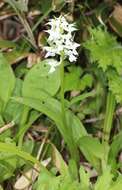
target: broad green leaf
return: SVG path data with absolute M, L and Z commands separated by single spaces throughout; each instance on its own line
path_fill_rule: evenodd
M 79 67 L 72 66 L 68 68 L 69 70 L 69 72 L 65 73 L 65 77 L 64 80 L 65 88 L 64 86 L 65 93 L 67 91 L 74 90 L 78 89 L 80 81 L 81 80 L 80 77 L 81 76 L 83 72 L 81 68 Z
M 23 84 L 23 88 L 22 92 L 24 97 L 39 98 L 41 97 L 43 92 L 41 91 L 44 91 L 52 96 L 54 96 L 57 92 L 59 90 L 60 84 L 60 77 L 59 68 L 56 69 L 55 72 L 51 73 L 49 73 L 50 65 L 49 67 L 48 62 L 56 61 L 52 59 L 48 59 L 43 61 L 39 63 L 38 63 L 30 70 L 26 76 Z
M 20 122 L 20 118 L 23 110 L 23 105 L 16 102 L 10 99 L 7 104 L 4 112 L 4 117 L 6 120 L 8 122 L 13 120 L 15 123 L 19 123 Z M 21 96 L 22 84 L 22 80 L 18 79 L 16 79 L 15 88 L 12 95 L 15 96 Z
M 73 130 L 72 131 L 73 138 L 75 142 L 76 144 L 80 138 L 87 135 L 87 133 L 85 129 L 85 128 L 80 120 L 72 111 L 68 110 L 66 113 L 66 115 L 67 125 L 69 126 L 69 130 Z
M 1 102 L 0 104 L 2 104 L 1 111 L 3 111 L 9 99 L 12 94 L 15 84 L 15 77 L 13 72 L 10 66 L 5 58 L 1 53 L 0 56 L 0 102 Z
M 109 190 L 112 180 L 113 174 L 112 176 L 111 171 L 109 167 L 107 168 L 106 169 L 102 175 L 103 176 L 98 177 L 97 182 L 96 182 L 94 190 Z
M 55 122 L 56 126 L 62 135 L 64 139 L 64 140 L 67 144 L 71 154 L 72 154 L 73 159 L 78 160 L 78 156 L 79 156 L 77 148 L 77 143 L 76 143 L 79 138 L 85 135 L 87 135 L 86 131 L 82 124 L 79 120 L 72 112 L 68 111 L 66 113 L 66 120 L 67 126 L 64 126 L 64 125 L 62 117 L 61 106 L 60 102 L 55 99 L 48 96 L 43 93 L 45 95 L 43 96 L 39 99 L 29 98 L 13 98 L 17 101 L 36 110 L 41 112 L 46 115 L 50 118 Z
M 67 138 L 66 130 L 64 129 L 63 124 L 61 110 L 61 105 L 59 101 L 55 99 L 48 96 L 47 98 L 45 94 L 43 91 L 44 96 L 41 96 L 43 97 L 39 99 L 29 98 L 20 98 L 14 97 L 13 99 L 17 101 L 43 113 L 53 120 L 56 124 L 59 130 L 63 136 L 65 139 L 65 137 Z M 67 111 L 66 113 L 67 125 L 70 131 L 72 131 L 72 135 L 73 135 L 74 142 L 77 142 L 80 137 L 87 135 L 87 133 L 81 122 L 71 111 Z
M 82 69 L 79 67 L 74 66 L 70 66 L 69 68 L 68 66 L 68 71 L 69 72 L 65 73 L 64 84 L 65 82 L 65 88 L 64 86 L 65 92 L 68 91 L 75 90 L 79 90 L 83 91 L 86 87 L 91 87 L 93 79 L 91 75 L 89 74 L 85 74 L 81 79 L 81 76 L 83 73 Z
M 81 138 L 80 137 L 79 144 L 80 148 L 82 146 L 86 147 L 89 151 L 89 152 L 98 158 L 102 159 L 104 155 L 104 148 L 100 142 L 97 138 L 94 138 L 90 136 L 85 136 Z
M 100 169 L 100 158 L 102 161 L 104 154 L 104 150 L 102 144 L 100 144 L 99 140 L 96 138 L 94 138 L 89 136 L 85 136 L 81 138 L 80 138 L 78 142 L 78 145 L 80 149 L 88 161 L 98 170 Z

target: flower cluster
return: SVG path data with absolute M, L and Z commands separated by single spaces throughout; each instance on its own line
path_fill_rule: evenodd
M 69 24 L 63 16 L 58 17 L 60 18 L 55 18 L 50 20 L 47 24 L 51 26 L 51 28 L 50 29 L 46 31 L 49 35 L 47 41 L 49 45 L 49 46 L 44 47 L 44 51 L 45 49 L 47 52 L 45 57 L 53 56 L 58 55 L 62 55 L 63 52 L 64 57 L 69 59 L 70 62 L 72 62 L 76 61 L 78 53 L 76 49 L 80 46 L 78 43 L 74 42 L 74 38 L 72 33 L 75 31 L 76 31 L 75 24 Z M 54 72 L 54 65 L 52 69 Z

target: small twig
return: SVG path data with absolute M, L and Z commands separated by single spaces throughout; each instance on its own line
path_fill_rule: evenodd
M 11 122 L 5 125 L 1 128 L 0 129 L 0 134 L 7 130 L 8 129 L 12 128 L 15 124 L 14 121 Z
M 104 119 L 104 116 L 100 116 L 102 117 L 97 117 L 99 118 L 96 117 L 88 119 L 85 120 L 84 123 L 97 123 L 95 122 L 100 121 Z

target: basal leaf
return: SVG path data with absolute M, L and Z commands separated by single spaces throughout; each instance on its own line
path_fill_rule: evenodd
M 23 109 L 23 105 L 18 103 L 19 102 L 16 102 L 10 99 L 8 102 L 6 107 L 4 111 L 4 117 L 6 120 L 8 122 L 13 120 L 15 123 L 19 123 L 20 119 Z M 15 96 L 21 96 L 22 84 L 23 83 L 22 80 L 18 79 L 16 79 L 15 87 L 12 95 Z
M 89 136 L 85 136 L 81 138 L 80 138 L 78 142 L 78 145 L 80 149 L 88 161 L 98 170 L 100 169 L 100 158 L 102 161 L 104 154 L 104 150 L 102 145 L 97 138 L 94 138 Z
M 54 121 L 55 121 L 60 132 L 63 133 L 62 126 L 63 124 L 61 110 L 61 105 L 59 101 L 53 98 L 49 97 L 44 99 L 44 97 L 43 96 L 41 101 L 41 99 L 27 98 L 15 98 L 13 99 L 21 103 L 31 107 L 45 114 Z M 74 141 L 77 142 L 80 137 L 87 135 L 87 133 L 84 127 L 81 122 L 71 111 L 67 111 L 66 114 L 67 124 L 70 130 L 72 130 L 73 134 Z
M 9 99 L 12 94 L 15 84 L 15 77 L 10 65 L 9 64 L 5 58 L 1 53 L 0 55 L 0 102 L 1 102 L 0 104 L 2 104 L 1 109 L 1 111 L 3 111 Z
M 23 88 L 22 93 L 24 97 L 39 98 L 41 96 L 42 96 L 43 91 L 44 91 L 52 96 L 54 96 L 58 90 L 60 86 L 60 75 L 58 67 L 55 72 L 51 73 L 49 73 L 50 65 L 49 67 L 48 62 L 56 61 L 52 59 L 48 59 L 43 61 L 39 63 L 38 63 L 30 70 L 26 76 L 23 84 Z

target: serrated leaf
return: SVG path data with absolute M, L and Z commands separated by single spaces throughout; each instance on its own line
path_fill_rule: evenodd
M 112 92 L 115 96 L 116 99 L 118 103 L 121 103 L 122 101 L 122 77 L 120 76 L 115 72 L 109 72 L 108 79 L 110 92 L 111 90 Z
M 93 80 L 92 76 L 89 74 L 85 74 L 82 78 L 81 76 L 83 73 L 82 69 L 79 67 L 73 66 L 71 66 L 68 68 L 69 72 L 65 73 L 64 84 L 64 88 L 65 92 L 68 91 L 75 90 L 79 90 L 83 91 L 86 87 L 91 87 Z
M 122 48 L 121 44 L 117 42 L 116 37 L 112 35 L 105 30 L 103 30 L 100 28 L 93 28 L 95 29 L 90 29 L 90 34 L 91 38 L 84 43 L 84 46 L 88 51 L 89 49 L 91 61 L 95 63 L 97 62 L 98 66 L 99 67 L 103 69 L 103 71 L 106 71 L 110 66 L 114 68 L 119 73 L 121 72 L 122 64 Z

